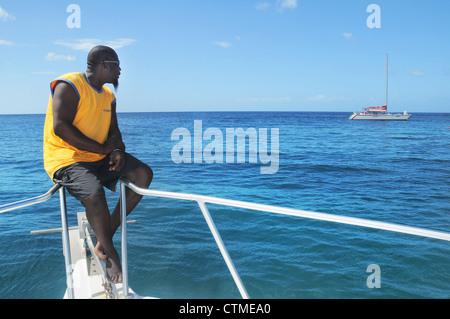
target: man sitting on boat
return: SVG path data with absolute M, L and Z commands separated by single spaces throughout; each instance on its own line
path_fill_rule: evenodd
M 120 223 L 120 207 L 118 203 L 111 215 L 110 215 L 105 195 L 104 186 L 114 191 L 119 178 L 124 177 L 139 187 L 148 188 L 152 180 L 153 174 L 151 168 L 130 154 L 125 152 L 125 148 L 117 121 L 115 96 L 111 89 L 103 84 L 110 83 L 117 89 L 121 69 L 118 56 L 114 50 L 105 46 L 96 46 L 89 52 L 87 60 L 87 69 L 85 73 L 66 73 L 52 82 L 44 129 L 44 143 L 43 148 L 45 170 L 54 181 L 60 183 L 77 199 L 84 205 L 89 223 L 96 235 L 98 242 L 95 248 L 95 253 L 106 262 L 107 275 L 112 283 L 122 282 L 122 270 L 119 256 L 113 244 L 112 238 Z M 127 189 L 126 194 L 127 213 L 128 215 L 143 197 Z

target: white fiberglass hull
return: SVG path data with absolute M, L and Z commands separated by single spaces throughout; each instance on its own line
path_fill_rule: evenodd
M 392 114 L 388 113 L 380 114 L 372 114 L 356 113 L 356 112 L 350 116 L 349 119 L 352 120 L 391 120 L 404 121 L 409 120 L 411 114 Z

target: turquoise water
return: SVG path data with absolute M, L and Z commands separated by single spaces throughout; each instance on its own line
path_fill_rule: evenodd
M 446 232 L 450 232 L 450 114 L 414 114 L 408 122 L 366 122 L 350 121 L 347 113 L 212 112 L 208 113 L 119 113 L 119 123 L 128 151 L 150 165 L 155 173 L 151 189 L 199 194 L 395 223 Z M 444 241 L 359 227 L 218 206 L 207 205 L 251 298 L 450 298 L 450 244 Z M 166 199 L 144 198 L 130 217 L 138 222 L 128 228 L 128 249 L 130 285 L 139 294 L 167 298 L 241 298 L 196 203 Z M 0 215 L 0 298 L 61 298 L 65 290 L 65 274 L 60 233 L 34 236 L 30 235 L 31 230 L 60 227 L 59 200 L 57 195 L 48 202 Z M 42 150 L 42 131 L 45 115 L 0 115 L 0 205 L 42 194 L 53 185 L 43 169 Z M 279 157 L 265 163 L 258 148 L 256 163 L 250 163 L 249 154 L 254 148 L 245 148 L 245 163 L 227 163 L 225 144 L 227 128 L 256 129 L 258 141 L 263 140 L 260 129 L 267 128 L 269 154 L 276 141 L 273 128 L 279 131 Z M 182 141 L 170 139 L 178 127 L 191 134 L 192 152 L 184 154 L 192 162 L 175 164 L 172 150 Z M 380 288 L 368 288 L 367 280 L 371 273 L 366 270 L 371 263 L 380 267 Z M 76 212 L 83 207 L 68 195 L 69 225 L 76 225 Z M 108 203 L 115 205 L 119 194 L 107 191 Z M 261 167 L 276 167 L 275 174 L 261 174 Z M 216 134 L 212 140 L 201 140 L 202 135 L 208 130 Z M 202 120 L 201 135 L 195 135 L 195 122 Z M 206 163 L 212 158 L 223 158 L 223 163 Z M 215 152 L 204 152 L 214 142 Z M 239 158 L 234 151 L 234 162 Z

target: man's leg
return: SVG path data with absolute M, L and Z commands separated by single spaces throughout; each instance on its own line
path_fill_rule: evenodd
M 112 238 L 113 234 L 111 231 L 111 220 L 104 192 L 103 194 L 94 195 L 82 201 L 82 203 L 86 209 L 86 216 L 96 236 L 98 241 L 102 243 L 102 248 L 107 257 L 106 264 L 106 270 L 110 281 L 114 283 L 122 282 L 122 270 L 119 256 L 113 244 Z
M 145 164 L 143 164 L 124 176 L 126 178 L 131 182 L 142 188 L 147 188 L 149 187 L 153 177 L 153 172 L 150 167 Z M 141 200 L 142 196 L 127 188 L 126 189 L 126 205 L 127 217 L 139 202 Z M 110 217 L 110 221 L 111 237 L 113 236 L 120 225 L 121 221 L 120 210 L 120 200 Z M 108 256 L 107 251 L 103 245 L 103 241 L 99 240 L 95 248 L 95 252 L 98 257 L 106 261 Z
M 150 167 L 145 164 L 140 166 L 126 175 L 124 177 L 134 184 L 141 188 L 147 189 L 149 187 L 153 177 L 153 172 Z M 126 211 L 128 216 L 140 201 L 142 199 L 142 195 L 137 194 L 133 191 L 126 187 Z M 111 229 L 113 236 L 116 231 L 120 225 L 121 220 L 120 211 L 120 201 L 116 206 L 111 216 Z

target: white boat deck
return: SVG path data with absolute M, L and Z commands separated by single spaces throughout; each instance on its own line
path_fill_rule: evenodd
M 84 211 L 77 214 L 78 220 L 78 227 L 72 227 L 69 231 L 69 235 L 72 275 L 74 299 L 125 299 L 123 293 L 122 284 L 113 284 L 108 281 L 105 274 L 106 269 L 105 263 L 101 260 L 93 253 L 96 241 L 95 236 L 88 222 Z M 145 298 L 138 295 L 130 289 L 127 299 L 141 299 Z M 69 298 L 67 289 L 64 298 Z

